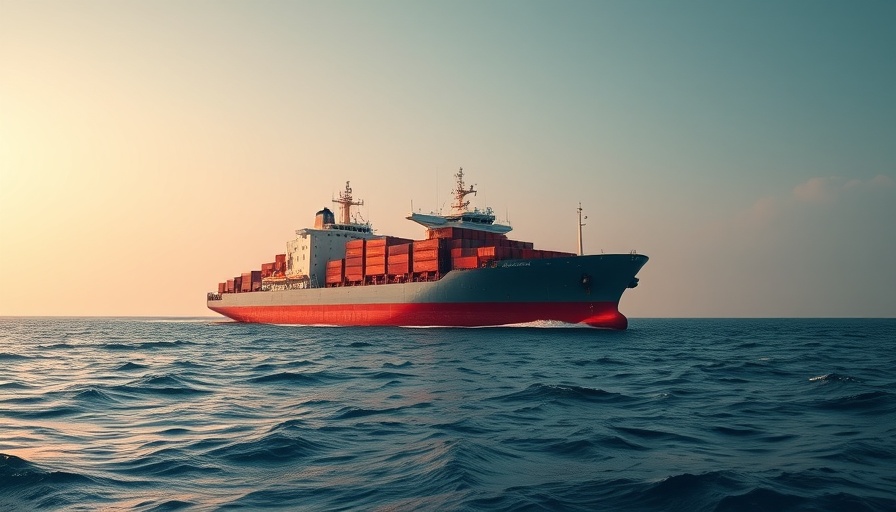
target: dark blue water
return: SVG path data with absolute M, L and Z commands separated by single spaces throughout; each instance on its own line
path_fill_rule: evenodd
M 320 328 L 244 325 L 203 320 L 87 319 L 5 319 L 0 319 L 0 510 L 222 510 L 245 509 L 328 510 L 653 510 L 709 511 L 798 510 L 896 510 L 896 320 L 633 320 L 626 333 L 566 328 L 420 329 L 387 328 Z

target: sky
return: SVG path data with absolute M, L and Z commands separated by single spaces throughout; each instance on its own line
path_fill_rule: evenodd
M 650 257 L 636 289 L 625 292 L 619 307 L 628 317 L 896 317 L 896 19 L 896 2 L 809 0 L 732 2 L 700 1 L 249 1 L 48 1 L 0 0 L 0 315 L 209 316 L 204 295 L 226 279 L 268 263 L 349 181 L 376 233 L 421 239 L 423 228 L 404 219 L 412 209 L 427 212 L 448 206 L 452 175 L 460 166 L 478 190 L 473 206 L 490 206 L 514 227 L 511 236 L 542 249 L 576 251 L 578 203 L 588 217 L 583 231 L 585 253 L 637 251 Z

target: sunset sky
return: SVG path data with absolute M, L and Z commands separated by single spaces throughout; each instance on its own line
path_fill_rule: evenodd
M 639 251 L 651 258 L 640 274 L 641 286 L 624 294 L 620 309 L 630 317 L 894 317 L 896 308 L 896 2 L 888 1 L 484 1 L 0 1 L 0 315 L 206 316 L 205 295 L 221 281 L 270 261 L 350 179 L 362 213 L 379 233 L 421 239 L 422 228 L 404 219 L 412 207 L 428 212 L 448 205 L 452 175 L 461 165 L 479 192 L 473 205 L 492 207 L 515 227 L 511 235 L 546 250 L 576 250 L 576 207 L 580 201 L 588 218 L 584 231 L 586 253 Z

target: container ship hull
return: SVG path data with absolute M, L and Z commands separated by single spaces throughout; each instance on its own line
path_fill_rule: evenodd
M 239 322 L 286 324 L 352 326 L 492 326 L 545 321 L 555 321 L 613 329 L 626 329 L 628 319 L 617 309 L 623 291 L 637 284 L 636 274 L 649 258 L 639 254 L 604 254 L 543 259 L 502 260 L 489 267 L 451 270 L 436 281 L 298 289 L 223 294 L 208 300 L 209 309 Z

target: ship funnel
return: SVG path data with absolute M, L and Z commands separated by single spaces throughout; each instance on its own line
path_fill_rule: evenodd
M 323 209 L 316 213 L 314 227 L 316 229 L 323 229 L 325 225 L 330 225 L 335 224 L 335 217 L 333 212 L 327 208 L 323 208 Z

